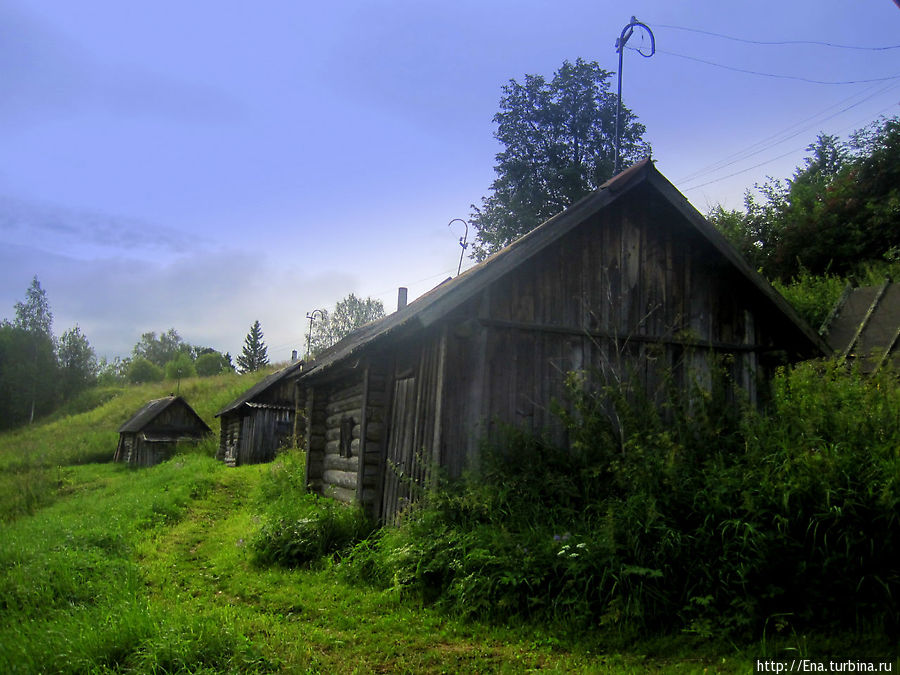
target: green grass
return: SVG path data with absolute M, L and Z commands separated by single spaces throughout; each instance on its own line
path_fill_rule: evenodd
M 97 407 L 0 436 L 0 673 L 519 673 L 536 671 L 594 673 L 747 673 L 755 656 L 798 653 L 815 656 L 815 642 L 773 628 L 745 647 L 684 635 L 628 642 L 601 628 L 568 633 L 555 626 L 520 622 L 490 623 L 462 619 L 389 588 L 383 590 L 364 583 L 334 554 L 297 568 L 260 565 L 252 545 L 303 486 L 302 458 L 290 453 L 271 464 L 230 469 L 210 458 L 208 448 L 197 448 L 152 468 L 136 469 L 109 463 L 116 441 L 115 429 L 146 400 L 168 393 L 167 385 L 152 385 L 96 394 Z M 256 380 L 247 377 L 227 376 L 182 382 L 181 391 L 213 429 L 213 414 Z M 316 508 L 315 499 L 295 509 Z
M 247 544 L 260 525 L 265 506 L 263 486 L 274 467 L 267 465 L 229 469 L 201 455 L 181 455 L 154 468 L 136 471 L 112 464 L 71 467 L 68 493 L 51 505 L 6 525 L 0 550 L 0 673 L 81 672 L 526 672 L 538 669 L 554 672 L 697 672 L 743 672 L 742 659 L 676 658 L 636 653 L 597 654 L 588 642 L 563 641 L 537 628 L 488 626 L 447 618 L 434 610 L 403 602 L 397 595 L 346 582 L 329 563 L 306 570 L 259 569 Z

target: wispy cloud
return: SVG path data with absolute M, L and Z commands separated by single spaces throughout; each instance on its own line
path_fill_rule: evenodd
M 33 247 L 49 252 L 62 253 L 70 257 L 94 258 L 100 255 L 111 255 L 117 252 L 140 258 L 147 254 L 157 259 L 160 253 L 176 254 L 191 246 L 207 243 L 173 229 L 146 222 L 130 217 L 69 208 L 0 195 L 0 243 Z

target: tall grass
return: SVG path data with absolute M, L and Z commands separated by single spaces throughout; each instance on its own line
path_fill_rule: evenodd
M 753 639 L 775 623 L 787 630 L 868 625 L 887 634 L 898 627 L 900 588 L 900 394 L 896 378 L 886 373 L 872 380 L 828 364 L 803 364 L 776 377 L 771 409 L 736 411 L 720 397 L 696 390 L 687 398 L 672 390 L 665 413 L 612 387 L 592 392 L 572 378 L 572 412 L 563 417 L 572 446 L 566 450 L 511 430 L 504 442 L 485 447 L 482 469 L 459 482 L 440 485 L 400 525 L 358 548 L 346 564 L 352 577 L 362 577 L 403 594 L 462 615 L 504 621 L 523 618 L 578 630 L 604 626 L 625 636 L 684 631 L 701 636 Z

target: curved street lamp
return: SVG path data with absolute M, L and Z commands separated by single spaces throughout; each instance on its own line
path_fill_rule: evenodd
M 638 49 L 638 53 L 647 58 L 651 57 L 655 52 L 655 39 L 653 34 L 649 27 L 632 16 L 630 22 L 624 27 L 620 36 L 615 43 L 615 48 L 618 53 L 618 74 L 617 105 L 615 131 L 615 148 L 614 175 L 619 173 L 620 167 L 620 152 L 621 140 L 620 121 L 621 113 L 623 53 L 625 45 L 633 33 L 635 26 L 640 27 L 647 31 L 650 37 L 650 54 L 645 54 Z
M 320 320 L 324 318 L 327 314 L 326 310 L 322 309 L 316 309 L 311 312 L 307 313 L 306 316 L 309 320 L 309 329 L 307 337 L 307 349 L 306 354 L 308 359 L 310 356 L 310 348 L 313 323 L 318 313 Z
M 464 236 L 459 238 L 459 243 L 462 249 L 459 262 L 457 275 L 459 275 L 464 254 L 466 249 L 468 245 L 467 241 L 468 231 L 468 222 L 460 218 L 455 218 L 448 223 L 448 227 L 457 221 L 462 223 L 465 227 L 465 232 Z

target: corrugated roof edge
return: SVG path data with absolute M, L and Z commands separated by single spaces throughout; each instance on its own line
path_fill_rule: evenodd
M 296 361 L 268 376 L 248 389 L 242 394 L 215 414 L 215 418 L 221 416 L 238 408 L 249 401 L 254 397 L 291 374 L 295 369 L 298 374 L 303 370 L 304 365 L 304 361 Z

